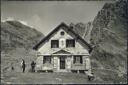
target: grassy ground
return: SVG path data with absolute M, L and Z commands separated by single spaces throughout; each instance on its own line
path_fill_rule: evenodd
M 26 72 L 24 73 L 21 72 L 21 68 L 20 64 L 21 62 L 21 58 L 17 56 L 21 56 L 22 55 L 18 55 L 6 54 L 7 55 L 2 55 L 1 58 L 2 62 L 1 60 L 1 83 L 4 84 L 84 84 L 97 83 L 95 84 L 104 83 L 114 83 L 112 84 L 119 83 L 126 83 L 127 81 L 127 76 L 125 75 L 120 75 L 120 77 L 119 78 L 118 73 L 112 70 L 102 69 L 98 69 L 96 68 L 91 71 L 94 73 L 95 79 L 92 81 L 88 81 L 87 76 L 88 75 L 84 74 L 80 73 L 81 74 L 73 73 L 31 73 L 29 72 L 30 68 L 31 60 L 32 62 L 33 58 L 32 56 L 22 58 L 25 59 L 26 63 Z M 13 66 L 15 67 L 14 71 L 11 70 L 12 65 Z
M 27 73 L 17 72 L 7 72 L 3 74 L 1 78 L 2 85 L 3 84 L 81 84 L 92 83 L 96 83 L 94 79 L 94 81 L 88 81 L 87 76 L 87 75 L 80 73 L 82 74 L 72 73 L 33 73 L 25 72 Z

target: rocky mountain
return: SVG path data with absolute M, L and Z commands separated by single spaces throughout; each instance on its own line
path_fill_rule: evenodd
M 98 13 L 93 22 L 93 27 L 91 33 L 91 44 L 94 46 L 93 51 L 91 55 L 92 60 L 93 68 L 97 69 L 101 69 L 113 71 L 111 73 L 109 72 L 100 72 L 105 74 L 98 75 L 96 76 L 100 76 L 103 81 L 110 81 L 114 83 L 117 83 L 126 82 L 127 68 L 127 36 L 128 18 L 128 14 L 127 9 L 128 11 L 128 5 L 126 0 L 121 0 L 114 3 L 106 3 L 99 13 Z M 108 75 L 105 77 L 103 76 Z
M 91 57 L 92 67 L 94 74 L 95 75 L 97 80 L 102 82 L 111 83 L 126 83 L 127 81 L 127 36 L 128 18 L 128 4 L 127 0 L 118 0 L 117 2 L 113 3 L 106 3 L 103 7 L 98 13 L 93 22 L 85 23 L 87 24 L 82 23 L 78 23 L 74 25 L 72 22 L 70 25 L 76 33 L 77 33 L 82 37 L 89 43 L 90 43 L 93 48 L 93 50 L 90 57 Z
M 71 23 L 69 26 L 78 34 L 85 40 L 89 43 L 90 43 L 90 35 L 92 28 L 93 27 L 92 22 L 84 23 L 81 22 L 76 24 Z

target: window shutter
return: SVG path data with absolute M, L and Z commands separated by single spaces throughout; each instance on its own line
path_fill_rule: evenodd
M 83 59 L 81 55 L 80 57 L 80 63 L 82 64 L 83 63 Z
M 43 65 L 44 64 L 46 60 L 44 55 L 43 59 L 44 57 L 43 61 Z
M 77 62 L 76 61 L 76 57 L 74 55 L 73 57 L 73 63 Z

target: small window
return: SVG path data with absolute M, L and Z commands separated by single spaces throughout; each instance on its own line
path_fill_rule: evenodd
M 50 64 L 51 62 L 51 56 L 44 56 L 43 60 L 43 64 L 48 63 Z
M 74 63 L 78 63 L 82 64 L 83 63 L 82 56 L 74 56 L 74 57 L 73 63 L 76 64 Z
M 51 48 L 58 48 L 59 46 L 59 41 L 57 40 L 51 40 Z
M 59 34 L 64 35 L 64 32 L 63 31 Z
M 67 39 L 66 42 L 66 47 L 75 47 L 75 40 L 73 39 Z

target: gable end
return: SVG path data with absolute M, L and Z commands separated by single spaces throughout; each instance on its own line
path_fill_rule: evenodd
M 45 37 L 36 45 L 32 48 L 35 50 L 38 50 L 46 40 L 47 40 L 56 32 L 60 29 L 62 29 L 66 30 L 72 33 L 76 36 L 77 39 L 81 40 L 84 44 L 88 46 L 89 54 L 92 50 L 92 47 L 83 39 L 81 38 L 83 37 L 81 37 L 76 33 L 68 26 L 64 23 L 63 22 L 58 26 Z M 65 26 L 62 28 L 61 27 L 61 26 Z

